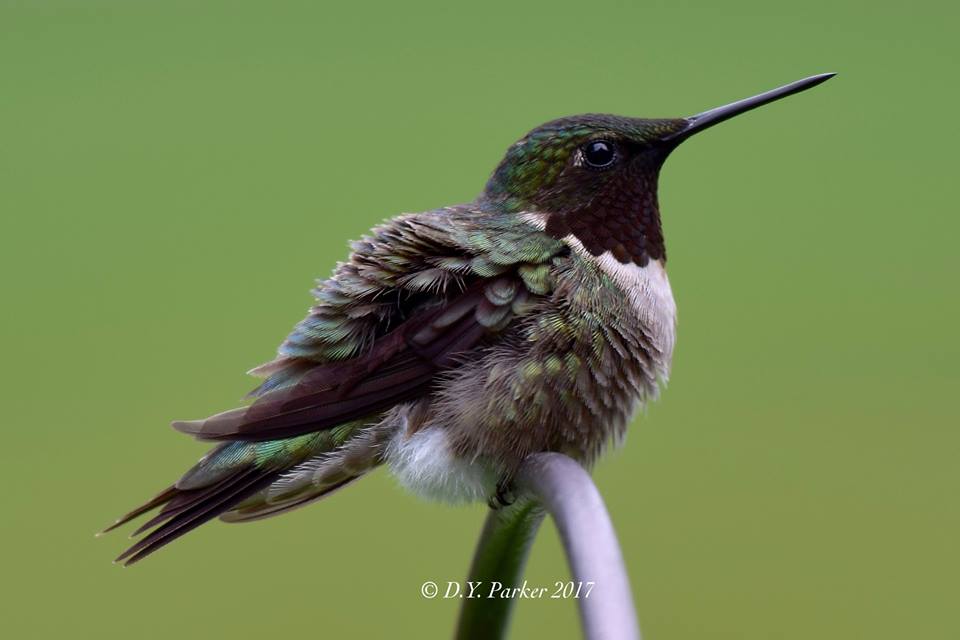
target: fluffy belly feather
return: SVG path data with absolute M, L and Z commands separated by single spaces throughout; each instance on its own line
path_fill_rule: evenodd
M 482 461 L 457 456 L 451 444 L 449 431 L 440 426 L 432 426 L 410 433 L 406 425 L 401 425 L 387 446 L 386 461 L 392 473 L 402 486 L 413 493 L 426 499 L 450 503 L 467 503 L 485 500 L 494 493 L 498 474 Z

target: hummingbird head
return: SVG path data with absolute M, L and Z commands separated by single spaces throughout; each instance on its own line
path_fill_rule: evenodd
M 609 252 L 619 263 L 645 266 L 650 259 L 665 261 L 666 255 L 660 221 L 657 193 L 659 171 L 667 157 L 679 144 L 693 135 L 729 118 L 823 82 L 835 74 L 820 74 L 756 96 L 685 118 L 655 119 L 633 118 L 601 114 L 589 114 L 562 118 L 539 126 L 510 147 L 490 179 L 480 199 L 501 209 L 535 216 L 543 225 L 546 232 L 557 238 L 572 236 L 594 257 Z

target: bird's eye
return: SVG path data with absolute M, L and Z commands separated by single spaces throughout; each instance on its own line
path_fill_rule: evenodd
M 596 140 L 588 143 L 582 148 L 582 152 L 584 160 L 590 167 L 597 168 L 606 168 L 613 164 L 616 159 L 616 152 L 613 144 L 604 140 Z

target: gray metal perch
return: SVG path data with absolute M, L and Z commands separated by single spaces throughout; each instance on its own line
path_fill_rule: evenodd
M 526 559 L 545 512 L 550 513 L 559 532 L 568 560 L 574 582 L 595 583 L 589 596 L 577 599 L 584 636 L 588 640 L 639 640 L 640 633 L 629 582 L 617 538 L 600 494 L 588 473 L 571 458 L 558 453 L 543 453 L 531 456 L 523 463 L 515 483 L 520 499 L 509 507 L 491 511 L 481 534 L 467 581 L 488 584 L 496 580 L 509 588 L 521 584 Z M 494 640 L 506 637 L 514 598 L 464 598 L 456 633 L 457 640 Z

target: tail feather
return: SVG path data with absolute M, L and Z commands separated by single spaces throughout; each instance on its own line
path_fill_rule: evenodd
M 101 531 L 98 535 L 106 534 L 144 514 L 158 507 L 167 503 L 179 493 L 175 487 L 172 485 L 158 494 L 150 500 L 116 520 L 115 522 Z
M 197 505 L 200 501 L 226 489 L 236 483 L 238 475 L 235 471 L 225 478 L 202 489 L 180 489 L 167 503 L 163 505 L 158 514 L 150 519 L 133 532 L 132 536 L 137 536 L 173 518 L 177 515 Z
M 185 508 L 176 507 L 166 514 L 161 513 L 155 519 L 165 521 L 119 556 L 116 561 L 128 566 L 140 560 L 206 522 L 214 518 L 271 483 L 275 478 L 278 472 L 265 472 L 254 469 L 246 469 L 240 471 L 230 478 L 207 489 L 196 490 L 200 495 L 190 497 Z
M 347 478 L 336 484 L 324 488 L 316 493 L 309 493 L 301 497 L 274 504 L 269 503 L 233 509 L 220 515 L 222 521 L 230 523 L 238 523 L 249 522 L 264 519 L 286 513 L 327 497 L 362 476 L 358 475 Z
M 233 442 L 218 446 L 211 451 L 173 485 L 122 517 L 104 531 L 110 531 L 150 511 L 160 509 L 136 530 L 132 536 L 144 535 L 115 560 L 126 565 L 135 563 L 203 524 L 217 517 L 232 522 L 252 520 L 282 513 L 320 498 L 347 484 L 378 464 L 383 437 L 373 435 L 377 430 L 370 422 L 361 420 L 341 425 L 333 429 L 291 438 L 259 442 Z M 279 480 L 299 474 L 307 475 L 292 489 Z M 323 467 L 331 472 L 312 477 L 317 461 L 323 461 Z M 283 490 L 278 494 L 272 489 L 275 484 Z

